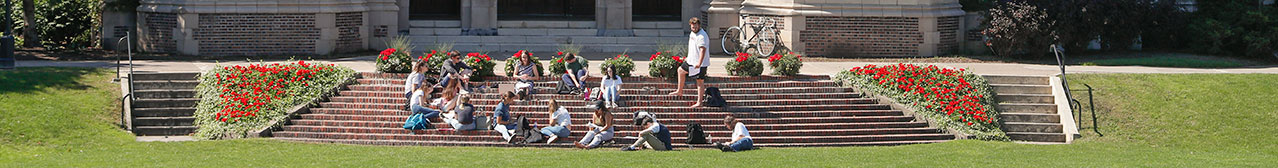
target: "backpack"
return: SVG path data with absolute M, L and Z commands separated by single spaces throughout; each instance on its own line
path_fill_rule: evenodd
M 708 143 L 706 139 L 705 138 L 704 132 L 702 129 L 701 125 L 696 123 L 692 123 L 687 125 L 687 130 L 686 132 L 689 137 L 688 138 L 686 143 L 689 144 L 706 144 Z
M 707 87 L 705 93 L 706 91 L 706 97 L 704 100 L 704 105 L 708 107 L 721 107 L 725 106 L 726 102 L 726 101 L 721 95 L 719 88 L 715 87 Z
M 533 143 L 544 142 L 544 137 L 537 128 L 531 126 L 531 123 L 523 116 L 519 116 L 516 120 L 516 124 L 517 126 L 515 130 L 515 136 L 522 136 L 525 138 L 523 142 L 526 143 Z
M 433 127 L 429 121 L 424 117 L 424 114 L 420 113 L 415 113 L 417 114 L 410 115 L 403 126 L 404 129 L 414 130 L 427 129 L 432 129 Z
M 558 81 L 557 84 L 557 94 L 572 94 L 573 91 L 576 90 L 575 88 L 567 85 L 562 81 Z

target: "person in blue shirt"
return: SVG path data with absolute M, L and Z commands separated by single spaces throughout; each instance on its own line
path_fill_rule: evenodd
M 513 138 L 514 132 L 511 132 L 516 129 L 516 123 L 511 116 L 510 111 L 510 106 L 513 102 L 515 95 L 513 92 L 505 92 L 502 96 L 502 101 L 498 104 L 493 113 L 493 119 L 490 121 L 494 121 L 496 125 L 493 130 L 501 134 L 504 139 L 509 143 L 511 143 Z

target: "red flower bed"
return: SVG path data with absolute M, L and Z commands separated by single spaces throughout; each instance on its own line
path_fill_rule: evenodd
M 298 61 L 293 63 L 282 64 L 278 63 L 268 64 L 235 65 L 211 70 L 203 74 L 197 87 L 197 95 L 201 100 L 197 106 L 196 123 L 200 128 L 197 132 L 197 137 L 212 139 L 220 138 L 230 132 L 236 132 L 248 130 L 244 127 L 254 128 L 277 118 L 283 117 L 283 113 L 290 107 L 307 102 L 340 83 L 354 74 L 349 68 L 339 67 L 332 64 L 322 65 Z
M 998 129 L 997 114 L 993 105 L 993 95 L 989 86 L 985 83 L 984 79 L 963 69 L 941 68 L 933 65 L 921 66 L 910 64 L 898 64 L 885 66 L 871 65 L 852 68 L 848 71 L 835 76 L 836 80 L 847 85 L 855 85 L 869 91 L 894 98 L 899 102 L 915 108 L 921 113 L 925 113 L 944 125 L 952 127 L 961 127 L 973 132 L 964 132 L 985 139 L 1005 139 L 1005 135 Z

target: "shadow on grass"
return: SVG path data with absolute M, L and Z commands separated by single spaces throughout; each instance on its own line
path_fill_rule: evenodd
M 72 68 L 50 67 L 35 67 L 31 68 L 21 68 L 13 70 L 4 71 L 0 71 L 0 94 L 11 93 L 30 93 L 38 91 L 44 88 L 56 88 L 63 89 L 84 90 L 89 88 L 90 86 L 84 83 L 78 82 L 83 78 L 100 70 L 92 68 Z

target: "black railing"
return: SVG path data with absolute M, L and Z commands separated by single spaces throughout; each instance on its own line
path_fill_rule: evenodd
M 1069 89 L 1068 80 L 1066 76 L 1066 69 L 1064 54 L 1060 51 L 1062 50 L 1059 46 L 1052 44 L 1051 49 L 1056 57 L 1060 71 L 1060 77 L 1062 86 L 1068 102 L 1071 108 L 1071 115 L 1075 115 L 1076 128 L 1081 130 L 1081 116 L 1083 112 L 1081 102 L 1073 97 L 1071 91 L 1077 91 Z M 1093 94 L 1093 88 L 1087 84 L 1082 84 L 1087 87 L 1089 103 L 1088 105 L 1091 110 L 1092 123 L 1094 132 L 1098 134 L 1098 136 L 1104 136 L 1099 131 L 1097 125 L 1097 118 L 1095 112 Z M 1085 90 L 1076 90 L 1080 92 Z
M 133 75 L 134 70 L 133 65 L 131 41 L 131 33 L 126 32 L 126 36 L 117 40 L 116 51 L 120 49 L 119 45 L 122 43 L 126 45 L 125 49 L 127 54 L 126 57 L 117 57 L 117 80 L 120 80 L 122 75 L 121 68 L 123 67 L 121 58 L 128 58 L 128 64 L 129 68 L 128 75 L 129 81 L 125 83 L 128 93 L 121 97 L 121 107 L 120 126 L 126 130 L 131 130 L 129 119 L 130 117 L 125 114 L 126 108 L 124 105 L 127 102 L 131 107 L 136 97 L 134 95 Z

